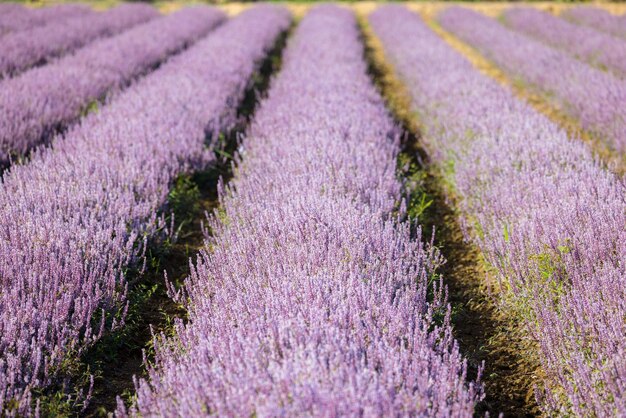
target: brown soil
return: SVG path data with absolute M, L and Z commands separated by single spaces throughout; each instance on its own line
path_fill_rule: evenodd
M 477 248 L 463 239 L 463 235 L 453 208 L 448 205 L 437 177 L 432 175 L 428 178 L 427 190 L 433 199 L 432 212 L 425 217 L 425 229 L 436 229 L 436 242 L 447 262 L 440 271 L 448 287 L 449 295 L 449 302 L 453 308 L 453 318 L 454 334 L 459 344 L 461 351 L 467 359 L 471 378 L 481 364 L 485 365 L 482 380 L 485 390 L 485 398 L 476 408 L 476 415 L 486 412 L 495 415 L 502 412 L 505 416 L 526 417 L 537 416 L 540 412 L 534 394 L 534 387 L 541 373 L 535 359 L 536 354 L 532 351 L 533 343 L 525 338 L 520 325 L 500 309 L 490 287 L 481 254 Z
M 531 342 L 525 338 L 517 322 L 501 310 L 491 289 L 496 287 L 489 279 L 480 251 L 473 245 L 465 241 L 460 227 L 457 221 L 458 215 L 449 202 L 454 202 L 455 197 L 445 190 L 436 168 L 430 165 L 427 151 L 419 140 L 421 136 L 418 123 L 413 115 L 410 96 L 400 80 L 395 75 L 393 69 L 385 60 L 382 46 L 369 29 L 364 18 L 365 13 L 359 11 L 360 19 L 366 45 L 366 55 L 371 66 L 371 74 L 397 120 L 409 133 L 405 148 L 427 172 L 426 191 L 433 202 L 422 221 L 426 236 L 435 230 L 435 242 L 447 261 L 441 271 L 449 291 L 449 301 L 453 309 L 453 320 L 454 333 L 462 352 L 468 361 L 470 379 L 474 379 L 481 364 L 485 364 L 482 380 L 485 390 L 485 399 L 477 406 L 476 415 L 488 413 L 495 415 L 501 412 L 507 416 L 526 417 L 538 415 L 540 411 L 535 399 L 533 385 L 541 373 L 534 358 Z

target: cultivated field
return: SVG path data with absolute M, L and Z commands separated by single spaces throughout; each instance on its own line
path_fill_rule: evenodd
M 93 3 L 0 4 L 0 416 L 256 416 L 514 416 L 626 417 L 626 4 L 502 3 L 233 3 L 213 5 L 176 2 L 132 3 L 101 1 Z

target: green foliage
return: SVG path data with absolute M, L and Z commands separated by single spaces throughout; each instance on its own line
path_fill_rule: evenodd
M 68 417 L 73 415 L 76 407 L 69 396 L 63 392 L 59 391 L 48 395 L 43 395 L 36 397 L 40 402 L 40 412 L 41 416 L 56 417 Z
M 509 243 L 510 239 L 510 234 L 509 225 L 506 223 L 504 223 L 503 226 L 503 237 L 506 243 Z
M 546 248 L 546 250 L 540 253 L 531 256 L 531 260 L 535 261 L 536 264 L 541 277 L 545 281 L 562 281 L 563 278 L 561 274 L 565 271 L 563 256 L 571 252 L 571 248 L 567 241 L 563 244 L 558 245 L 556 251 L 550 248 Z
M 420 219 L 425 212 L 432 204 L 433 200 L 429 198 L 427 192 L 421 191 L 419 193 L 415 193 L 412 195 L 410 203 L 408 209 L 408 216 L 412 219 Z
M 530 261 L 534 262 L 537 268 L 538 276 L 535 278 L 536 282 L 532 287 L 539 290 L 543 296 L 552 301 L 555 307 L 566 292 L 569 283 L 567 278 L 564 257 L 572 251 L 569 240 L 566 240 L 565 243 L 558 245 L 556 250 L 546 246 L 545 250 L 540 253 L 530 256 Z
M 484 241 L 485 237 L 484 229 L 481 223 L 476 220 L 474 220 L 474 230 L 479 239 Z
M 66 355 L 64 359 L 58 367 L 58 375 L 69 375 L 73 376 L 72 384 L 68 385 L 66 381 L 58 381 L 48 388 L 37 388 L 32 391 L 33 395 L 40 403 L 39 408 L 40 416 L 49 417 L 66 417 L 75 416 L 77 412 L 84 408 L 86 397 L 86 392 L 89 388 L 92 374 L 88 365 L 80 364 L 78 353 L 72 350 Z
M 178 224 L 185 222 L 189 222 L 200 212 L 200 206 L 199 202 L 201 197 L 200 191 L 196 182 L 188 175 L 181 175 L 176 180 L 168 196 L 168 201 L 170 208 L 175 215 L 175 218 Z
M 426 210 L 431 207 L 433 200 L 426 188 L 427 173 L 415 163 L 413 158 L 407 153 L 401 153 L 398 157 L 398 161 L 397 165 L 400 174 L 406 178 L 406 188 L 408 199 L 407 213 L 410 219 L 416 220 L 420 224 L 424 222 L 424 217 L 427 216 Z
M 99 103 L 97 100 L 93 100 L 81 110 L 81 118 L 82 118 L 88 115 L 88 114 L 97 112 L 99 109 Z

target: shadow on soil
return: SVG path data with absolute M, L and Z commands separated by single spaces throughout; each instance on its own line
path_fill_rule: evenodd
M 405 133 L 400 161 L 411 166 L 406 176 L 418 174 L 421 181 L 418 214 L 417 218 L 423 229 L 423 237 L 430 237 L 435 231 L 435 244 L 447 261 L 439 270 L 448 289 L 448 301 L 452 307 L 452 321 L 455 337 L 468 364 L 468 380 L 475 380 L 480 364 L 485 364 L 481 382 L 485 391 L 485 398 L 476 407 L 475 416 L 481 416 L 488 412 L 492 417 L 502 413 L 508 417 L 530 417 L 539 415 L 540 411 L 536 403 L 532 384 L 535 367 L 528 364 L 524 354 L 528 348 L 515 323 L 498 309 L 496 295 L 492 295 L 487 283 L 485 265 L 477 248 L 465 240 L 458 220 L 458 216 L 446 195 L 442 181 L 421 143 L 421 133 L 411 109 L 410 97 L 385 60 L 382 47 L 372 33 L 365 19 L 361 16 L 360 23 L 369 73 L 387 103 L 392 114 Z

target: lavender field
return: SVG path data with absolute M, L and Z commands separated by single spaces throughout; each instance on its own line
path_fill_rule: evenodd
M 186 4 L 182 2 L 102 3 L 0 4 L 0 416 L 5 417 L 303 417 L 626 416 L 626 4 L 502 3 L 270 3 Z

